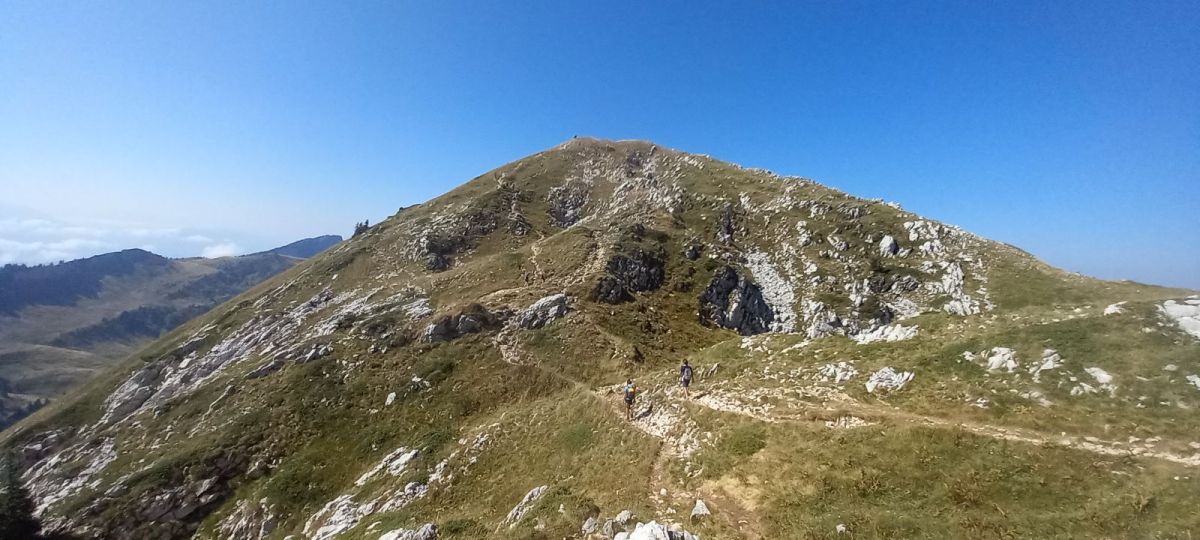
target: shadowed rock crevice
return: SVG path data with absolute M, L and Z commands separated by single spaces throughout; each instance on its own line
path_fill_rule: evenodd
M 717 271 L 706 289 L 699 297 L 699 320 L 702 325 L 732 329 L 743 335 L 752 335 L 767 332 L 775 316 L 769 305 L 765 301 L 760 287 L 739 274 L 733 267 L 725 266 Z
M 606 266 L 607 275 L 598 282 L 593 292 L 593 297 L 596 301 L 612 304 L 619 304 L 633 299 L 633 293 L 656 290 L 661 287 L 665 279 L 665 262 L 661 252 L 637 249 L 631 253 L 614 255 L 608 262 Z
M 421 336 L 421 341 L 428 343 L 437 343 L 450 341 L 468 334 L 477 333 L 498 328 L 502 322 L 502 317 L 498 314 L 492 313 L 479 304 L 472 304 L 458 314 L 442 316 L 426 327 Z

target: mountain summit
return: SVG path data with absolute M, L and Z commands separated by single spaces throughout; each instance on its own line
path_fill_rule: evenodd
M 785 177 L 647 143 L 578 138 L 484 174 L 429 202 L 407 209 L 176 329 L 77 393 L 8 430 L 4 443 L 26 468 L 24 479 L 48 527 L 108 538 L 697 538 L 921 537 L 1172 536 L 1198 528 L 1200 366 L 1200 300 L 1187 291 L 1091 279 L 1051 268 L 1020 250 L 905 211 L 897 204 L 860 199 L 801 178 Z M 627 422 L 620 392 L 629 377 L 640 390 Z M 687 359 L 695 372 L 689 397 L 678 389 L 679 364 Z

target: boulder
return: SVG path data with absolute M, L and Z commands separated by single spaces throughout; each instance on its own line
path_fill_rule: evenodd
M 497 316 L 478 304 L 472 304 L 458 314 L 441 316 L 425 327 L 419 339 L 426 343 L 437 343 L 450 341 L 468 334 L 481 332 L 496 326 L 500 323 Z
M 595 517 L 588 517 L 582 525 L 581 530 L 582 534 L 587 535 L 596 532 L 598 526 L 597 521 Z
M 541 298 L 522 311 L 517 318 L 517 323 L 521 328 L 530 329 L 540 328 L 552 321 L 566 315 L 568 308 L 568 298 L 563 292 Z
M 697 499 L 689 517 L 694 521 L 697 521 L 705 518 L 711 515 L 711 513 L 704 501 L 700 499 Z
M 894 257 L 899 251 L 899 245 L 895 238 L 890 235 L 884 236 L 879 245 L 880 255 L 884 257 Z

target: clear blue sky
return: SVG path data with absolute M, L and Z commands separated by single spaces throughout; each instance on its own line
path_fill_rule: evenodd
M 1058 266 L 1103 277 L 1200 287 L 1200 3 L 1194 2 L 822 2 L 818 3 L 570 2 L 5 2 L 0 14 L 0 259 L 34 261 L 142 245 L 170 255 L 246 252 L 317 234 L 348 232 L 355 220 L 385 218 L 399 207 L 428 199 L 488 169 L 579 135 L 642 139 L 743 164 L 811 178 L 860 196 L 896 200 L 909 209 L 1024 248 Z

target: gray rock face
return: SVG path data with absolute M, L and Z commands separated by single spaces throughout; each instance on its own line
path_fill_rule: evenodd
M 593 298 L 600 302 L 616 304 L 631 300 L 633 292 L 647 291 L 659 289 L 665 280 L 665 263 L 661 255 L 650 251 L 638 249 L 629 254 L 620 253 L 613 256 L 606 265 L 607 275 L 599 281 L 593 291 Z
M 464 214 L 454 225 L 441 231 L 424 236 L 421 241 L 425 262 L 426 269 L 433 271 L 441 271 L 450 267 L 453 263 L 453 256 L 474 247 L 479 238 L 490 233 L 499 227 L 499 221 L 494 212 L 479 210 Z
M 426 327 L 421 336 L 421 341 L 428 343 L 437 343 L 450 341 L 467 334 L 476 333 L 493 328 L 499 324 L 497 317 L 478 304 L 469 307 L 459 314 L 440 317 Z
M 587 202 L 590 189 L 588 185 L 581 181 L 572 181 L 550 189 L 548 196 L 548 211 L 551 222 L 555 225 L 561 227 L 568 227 L 574 224 L 581 218 L 583 210 Z
M 736 228 L 734 218 L 734 212 L 732 204 L 726 203 L 723 207 L 718 226 L 717 236 L 719 241 L 725 244 L 732 243 Z
M 533 329 L 540 328 L 552 321 L 565 315 L 568 311 L 568 299 L 565 294 L 560 293 L 542 298 L 532 304 L 518 315 L 517 322 L 520 327 L 527 329 Z
M 726 266 L 716 272 L 711 282 L 699 298 L 699 318 L 701 324 L 732 329 L 743 335 L 752 335 L 767 332 L 775 316 L 770 307 L 764 299 L 761 289 L 758 285 L 750 282 L 731 267 Z

